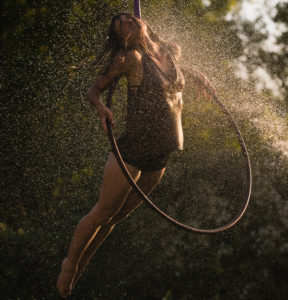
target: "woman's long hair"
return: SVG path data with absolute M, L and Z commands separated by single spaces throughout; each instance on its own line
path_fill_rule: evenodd
M 106 70 L 113 59 L 120 51 L 123 51 L 123 59 L 125 59 L 125 53 L 128 49 L 126 43 L 122 40 L 119 37 L 115 32 L 114 27 L 115 21 L 120 19 L 122 14 L 128 17 L 132 18 L 137 22 L 137 18 L 132 15 L 131 13 L 127 12 L 123 12 L 118 14 L 113 17 L 109 26 L 106 39 L 97 55 L 95 60 L 89 65 L 93 69 L 99 68 L 103 70 L 104 69 Z M 148 33 L 150 37 L 154 42 L 159 43 L 168 51 L 174 55 L 165 42 L 147 25 Z M 149 49 L 145 41 L 144 37 L 140 37 L 140 42 L 138 47 L 144 50 L 147 54 L 151 54 Z
M 115 21 L 120 19 L 121 15 L 132 16 L 132 14 L 124 12 L 118 14 L 113 17 L 110 24 L 107 32 L 106 39 L 101 47 L 101 48 L 97 55 L 95 60 L 89 65 L 93 68 L 100 68 L 104 66 L 114 58 L 117 53 L 123 49 L 125 49 L 125 45 L 123 45 L 123 42 L 114 31 L 114 27 Z

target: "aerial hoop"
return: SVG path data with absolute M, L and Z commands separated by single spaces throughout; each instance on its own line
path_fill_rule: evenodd
M 250 200 L 252 185 L 252 173 L 249 155 L 244 139 L 237 124 L 231 114 L 222 102 L 217 96 L 213 90 L 206 88 L 207 91 L 226 115 L 230 121 L 234 128 L 237 133 L 238 139 L 241 146 L 242 152 L 246 160 L 247 172 L 247 187 L 245 199 L 243 203 L 241 208 L 238 213 L 230 222 L 225 225 L 219 227 L 208 229 L 194 228 L 196 227 L 189 226 L 174 219 L 161 210 L 159 207 L 154 204 L 140 188 L 131 176 L 128 170 L 125 165 L 118 147 L 116 140 L 112 131 L 111 124 L 107 118 L 107 123 L 108 135 L 113 151 L 121 169 L 123 173 L 132 187 L 137 193 L 139 197 L 163 218 L 167 221 L 173 224 L 179 228 L 183 229 L 190 232 L 201 234 L 212 234 L 222 232 L 234 226 L 243 216 L 248 206 Z M 111 108 L 111 102 L 113 94 L 118 82 L 119 78 L 115 79 L 110 88 L 107 95 L 106 104 L 108 108 Z M 134 12 L 137 17 L 141 18 L 140 1 L 138 0 L 134 0 Z
M 222 102 L 212 90 L 207 89 L 207 91 L 221 108 L 231 122 L 237 133 L 238 139 L 241 146 L 242 152 L 246 160 L 247 172 L 247 187 L 245 199 L 243 203 L 241 208 L 238 213 L 230 222 L 223 226 L 209 229 L 203 229 L 189 226 L 174 219 L 168 215 L 151 201 L 146 195 L 140 188 L 131 176 L 128 170 L 125 165 L 120 152 L 109 121 L 108 119 L 107 122 L 108 135 L 113 151 L 121 169 L 123 173 L 132 187 L 137 193 L 139 197 L 163 218 L 167 221 L 173 224 L 179 228 L 195 233 L 202 234 L 212 234 L 221 232 L 226 230 L 234 226 L 243 216 L 248 206 L 250 200 L 252 185 L 252 173 L 250 161 L 248 151 L 243 137 L 238 126 L 234 120 L 231 114 Z M 113 83 L 109 90 L 106 101 L 107 108 L 111 108 L 111 102 L 114 91 L 118 82 L 119 78 L 117 78 Z

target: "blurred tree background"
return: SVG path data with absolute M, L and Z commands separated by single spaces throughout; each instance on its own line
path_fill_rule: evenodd
M 165 39 L 176 41 L 181 45 L 183 54 L 182 63 L 193 65 L 206 74 L 216 88 L 220 97 L 235 117 L 246 139 L 251 159 L 254 179 L 251 203 L 243 219 L 237 226 L 226 232 L 211 236 L 199 236 L 176 229 L 161 219 L 144 205 L 124 222 L 118 225 L 114 232 L 100 248 L 73 293 L 71 299 L 286 299 L 288 292 L 288 200 L 287 36 L 287 1 L 275 1 L 270 17 L 280 28 L 275 36 L 274 47 L 266 47 L 270 40 L 261 13 L 255 21 L 246 20 L 240 12 L 247 1 L 227 0 L 141 1 L 143 18 Z M 2 299 L 57 299 L 56 280 L 74 230 L 79 220 L 95 203 L 101 182 L 103 169 L 110 147 L 107 139 L 99 126 L 95 111 L 87 104 L 86 91 L 95 79 L 95 72 L 86 67 L 93 60 L 103 41 L 112 16 L 119 11 L 133 11 L 133 1 L 81 0 L 77 1 L 33 0 L 2 0 L 1 5 L 1 146 L 1 214 L 0 225 L 1 247 L 1 270 L 0 291 Z M 245 183 L 245 168 L 238 144 L 225 118 L 215 104 L 194 97 L 192 84 L 187 80 L 183 121 L 185 140 L 185 149 L 180 159 L 176 153 L 172 158 L 162 183 L 152 196 L 170 214 L 192 225 L 221 225 L 236 212 L 228 210 L 243 201 Z M 115 116 L 123 123 L 121 117 L 125 103 L 125 82 L 121 81 L 114 98 Z M 262 81 L 267 77 L 276 84 L 269 89 Z M 262 71 L 262 76 L 254 76 L 258 66 Z M 263 0 L 263 10 L 272 3 Z

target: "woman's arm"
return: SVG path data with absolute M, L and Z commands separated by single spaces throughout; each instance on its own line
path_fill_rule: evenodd
M 177 62 L 180 59 L 181 55 L 181 49 L 179 45 L 177 43 L 173 42 L 166 42 L 166 46 L 171 50 L 171 53 L 172 51 L 174 55 Z
M 108 69 L 105 73 L 98 78 L 94 85 L 93 85 L 88 89 L 87 96 L 90 103 L 97 109 L 99 117 L 100 122 L 106 134 L 107 134 L 107 128 L 106 123 L 107 117 L 113 126 L 114 120 L 112 111 L 101 101 L 101 95 L 113 82 L 116 78 L 126 73 L 126 66 L 125 59 L 124 55 L 119 53 L 120 54 L 116 55 Z
M 213 93 L 216 94 L 216 90 L 215 89 L 209 81 L 207 77 L 202 73 L 194 67 L 189 66 L 179 65 L 184 74 L 189 78 L 192 79 L 194 84 L 197 96 L 199 98 L 203 97 L 207 99 L 211 98 Z

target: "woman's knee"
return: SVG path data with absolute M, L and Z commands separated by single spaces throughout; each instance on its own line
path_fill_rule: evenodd
M 131 212 L 129 212 L 125 211 L 127 212 L 122 213 L 124 212 L 119 212 L 118 214 L 114 215 L 110 221 L 111 226 L 112 225 L 115 225 L 121 221 L 125 220 L 126 219 L 127 219 Z
M 113 217 L 115 215 L 116 215 L 120 208 L 114 205 L 107 205 L 103 206 L 98 204 L 99 205 L 96 204 L 94 208 L 83 218 L 85 218 L 94 226 L 101 226 L 109 223 Z
M 114 225 L 128 218 L 133 211 L 142 204 L 142 200 L 140 200 L 136 202 L 138 203 L 133 203 L 133 206 L 125 207 L 125 203 L 124 206 L 117 214 L 116 213 L 110 221 L 110 224 L 114 224 Z

